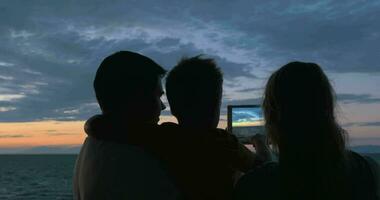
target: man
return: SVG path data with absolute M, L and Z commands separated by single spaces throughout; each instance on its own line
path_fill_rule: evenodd
M 222 93 L 223 77 L 221 72 L 212 59 L 203 58 L 198 56 L 181 60 L 169 73 L 166 80 L 166 91 L 172 114 L 178 119 L 178 125 L 173 123 L 165 123 L 161 125 L 162 132 L 172 132 L 173 141 L 178 141 L 176 147 L 172 147 L 174 152 L 165 154 L 161 157 L 167 164 L 170 173 L 180 189 L 188 199 L 230 199 L 232 194 L 233 186 L 235 181 L 234 176 L 236 172 L 246 172 L 259 162 L 256 155 L 250 151 L 243 145 L 239 143 L 236 137 L 221 129 L 217 129 L 219 119 Z
M 164 169 L 162 163 L 140 145 L 143 141 L 156 131 L 160 113 L 164 107 L 160 99 L 162 94 L 161 77 L 165 74 L 165 70 L 149 58 L 129 51 L 122 51 L 113 54 L 103 60 L 97 71 L 94 83 L 95 94 L 103 115 L 91 119 L 86 123 L 85 132 L 98 132 L 100 137 L 87 136 L 76 162 L 74 178 L 74 198 L 78 200 L 115 199 L 178 199 L 179 193 Z

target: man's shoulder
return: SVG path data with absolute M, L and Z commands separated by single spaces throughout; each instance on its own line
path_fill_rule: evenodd
M 143 149 L 136 146 L 125 144 L 120 144 L 109 141 L 103 141 L 93 138 L 87 137 L 80 153 L 81 160 L 79 161 L 75 179 L 79 188 L 81 194 L 85 194 L 92 197 L 92 194 L 103 194 L 114 199 L 129 198 L 139 199 L 147 197 L 151 199 L 155 196 L 161 197 L 174 196 L 178 194 L 178 191 L 159 160 L 152 156 Z
M 88 136 L 85 140 L 84 145 L 83 143 L 82 149 L 86 149 L 97 152 L 106 153 L 112 153 L 116 151 L 117 152 L 121 153 L 125 152 L 126 153 L 131 151 L 135 152 L 139 152 L 142 151 L 141 149 L 136 146 L 127 144 L 127 143 L 119 141 L 99 139 L 91 136 Z
M 141 147 L 125 144 L 120 144 L 109 141 L 101 141 L 94 138 L 88 137 L 83 146 L 79 156 L 82 158 L 79 164 L 84 168 L 88 169 L 96 174 L 110 181 L 117 182 L 117 180 L 126 181 L 127 179 L 132 180 L 138 180 L 141 178 L 147 178 L 158 179 L 167 177 L 166 172 L 160 160 L 155 157 Z
M 86 157 L 88 161 L 99 162 L 103 161 L 106 167 L 116 165 L 121 167 L 122 166 L 130 168 L 136 166 L 146 164 L 152 165 L 158 163 L 157 159 L 146 150 L 139 146 L 122 143 L 111 141 L 100 140 L 90 136 L 86 138 L 86 139 L 82 147 L 80 155 L 82 157 Z

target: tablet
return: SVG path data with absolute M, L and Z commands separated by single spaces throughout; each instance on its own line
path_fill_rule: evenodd
M 260 105 L 228 105 L 228 125 L 227 130 L 238 138 L 240 142 L 245 143 L 250 143 L 250 138 L 257 134 L 265 134 L 264 119 L 262 109 Z

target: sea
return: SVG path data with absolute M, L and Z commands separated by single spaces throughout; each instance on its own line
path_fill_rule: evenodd
M 73 171 L 77 155 L 0 155 L 0 199 L 3 200 L 73 200 L 72 191 L 72 183 Z M 367 154 L 374 159 L 380 164 L 380 154 Z

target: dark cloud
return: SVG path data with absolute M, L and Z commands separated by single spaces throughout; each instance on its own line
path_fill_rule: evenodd
M 46 135 L 50 136 L 54 136 L 69 135 L 76 135 L 76 133 L 70 133 L 60 132 L 60 130 L 56 130 L 50 129 L 52 130 L 46 130 Z
M 178 39 L 171 39 L 166 38 L 159 40 L 156 44 L 160 44 L 160 48 L 165 49 L 170 49 L 173 45 L 176 50 L 168 52 L 161 52 L 156 49 L 146 50 L 142 51 L 144 54 L 149 56 L 155 60 L 167 69 L 170 69 L 177 64 L 179 60 L 183 58 L 187 58 L 203 54 L 203 58 L 204 57 L 215 59 L 217 64 L 221 69 L 226 79 L 233 79 L 237 77 L 241 77 L 256 78 L 254 74 L 250 72 L 250 68 L 248 64 L 235 63 L 228 60 L 219 56 L 210 54 L 202 49 L 199 49 L 192 44 L 181 44 Z
M 249 92 L 247 93 L 253 92 L 257 92 L 257 91 L 261 92 L 265 89 L 263 88 L 247 88 L 243 89 L 235 90 L 235 92 Z
M 363 126 L 380 126 L 380 122 L 368 122 L 363 124 L 361 125 Z
M 31 136 L 19 134 L 7 134 L 5 135 L 0 135 L 0 138 L 18 138 L 29 137 Z
M 199 1 L 195 2 L 179 1 L 164 4 L 160 1 L 149 2 L 145 1 L 112 1 L 112 3 L 101 1 L 38 1 L 5 0 L 0 3 L 0 38 L 2 42 L 0 49 L 0 95 L 18 95 L 23 97 L 5 101 L 0 99 L 0 107 L 8 107 L 13 109 L 3 109 L 0 121 L 31 121 L 47 119 L 66 120 L 84 119 L 99 112 L 92 88 L 92 81 L 98 65 L 104 57 L 118 50 L 130 50 L 139 52 L 151 57 L 168 70 L 182 57 L 203 54 L 215 59 L 224 72 L 225 79 L 233 83 L 238 76 L 256 80 L 258 73 L 278 67 L 292 60 L 301 60 L 318 62 L 330 71 L 378 73 L 380 68 L 377 59 L 379 55 L 379 35 L 380 3 L 350 1 L 346 3 L 335 1 L 323 1 L 311 3 L 283 1 L 279 2 L 255 1 Z M 356 102 L 368 103 L 379 102 L 378 98 L 369 96 L 360 98 L 343 94 L 342 101 L 347 103 Z M 251 102 L 237 99 L 235 103 L 245 104 Z M 248 88 L 240 92 L 248 92 Z
M 223 103 L 223 107 L 226 107 L 228 105 L 255 105 L 259 104 L 259 106 L 262 102 L 262 98 L 250 98 L 246 99 L 232 99 L 224 100 Z
M 217 22 L 226 13 L 239 13 L 239 15 L 233 15 L 229 21 L 233 29 L 243 32 L 249 36 L 244 44 L 247 44 L 252 47 L 258 47 L 256 53 L 274 66 L 279 66 L 294 60 L 310 61 L 320 63 L 327 69 L 338 72 L 379 72 L 380 68 L 378 60 L 380 47 L 377 45 L 380 41 L 380 35 L 378 34 L 380 27 L 380 11 L 380 3 L 375 1 L 357 2 L 359 1 L 329 1 L 325 0 L 316 2 L 292 1 L 279 1 L 275 2 L 261 1 L 244 1 L 228 6 L 229 12 L 215 8 L 211 11 L 212 15 L 207 15 Z M 211 2 L 205 5 L 206 9 L 210 8 L 215 2 Z
M 345 127 L 351 127 L 355 126 L 364 127 L 378 127 L 380 126 L 380 122 L 378 121 L 374 121 L 376 122 L 358 122 L 346 123 L 342 125 Z
M 369 103 L 378 103 L 380 102 L 380 98 L 374 97 L 372 95 L 368 94 L 348 94 L 342 93 L 344 94 L 337 94 L 337 100 L 343 103 L 343 104 L 360 103 L 368 104 Z
M 204 37 L 202 52 L 206 50 L 211 53 L 215 53 L 215 49 L 209 48 L 214 41 L 222 40 L 225 45 L 223 51 L 227 52 L 231 49 L 243 50 L 251 56 L 260 55 L 275 66 L 291 60 L 305 60 L 322 62 L 330 70 L 349 72 L 378 72 L 379 66 L 377 61 L 379 37 L 378 33 L 380 26 L 378 22 L 380 4 L 375 1 L 362 2 L 350 1 L 343 3 L 339 1 L 320 1 L 316 2 L 288 1 L 272 2 L 243 0 L 236 2 L 221 1 L 193 2 L 179 1 L 162 6 L 162 2 L 133 1 L 133 7 L 129 7 L 131 2 L 118 1 L 97 3 L 86 1 L 81 2 L 71 1 L 38 4 L 29 2 L 10 1 L 3 5 L 2 19 L 12 19 L 14 29 L 34 31 L 41 30 L 53 32 L 53 43 L 42 43 L 46 46 L 52 45 L 56 50 L 71 51 L 74 56 L 78 53 L 86 54 L 85 50 L 74 44 L 80 40 L 71 39 L 69 43 L 64 42 L 68 36 L 61 37 L 61 33 L 56 30 L 70 29 L 73 33 L 88 30 L 81 34 L 87 34 L 89 38 L 97 38 L 99 43 L 106 42 L 105 39 L 112 40 L 118 27 L 130 28 L 130 31 L 120 32 L 120 34 L 133 35 L 137 38 L 145 39 L 154 34 L 161 34 L 166 31 L 177 31 L 177 34 L 168 35 L 172 37 L 159 42 L 151 41 L 158 47 L 175 47 L 176 43 L 187 40 L 177 37 L 191 35 L 185 31 L 193 31 L 194 35 L 200 32 L 199 36 Z M 99 28 L 101 33 L 100 37 L 93 37 Z M 149 30 L 136 33 L 136 30 L 143 30 L 146 26 Z M 50 37 L 41 34 L 40 38 L 45 39 Z M 230 35 L 222 35 L 222 31 Z M 234 16 L 229 13 L 239 13 Z M 160 33 L 153 32 L 161 29 Z
M 55 136 L 70 135 L 78 135 L 75 133 L 64 133 L 58 132 L 54 132 L 52 133 L 47 133 L 48 136 Z

